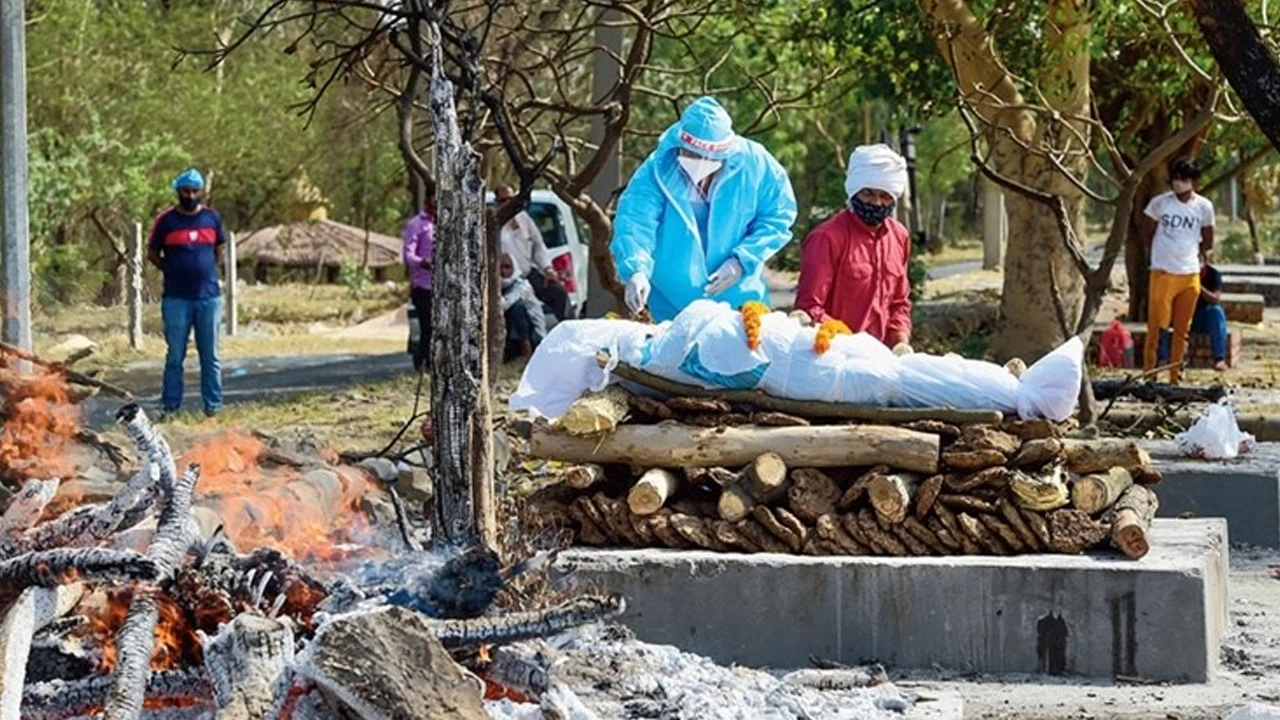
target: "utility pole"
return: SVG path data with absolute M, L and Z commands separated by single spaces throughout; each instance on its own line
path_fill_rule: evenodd
M 28 351 L 32 350 L 32 337 L 30 307 L 31 284 L 28 203 L 28 158 L 25 50 L 25 0 L 0 0 L 0 148 L 0 232 L 3 244 L 3 297 L 4 307 L 3 340 Z
M 908 211 L 913 249 L 914 253 L 928 245 L 927 231 L 923 226 L 920 216 L 920 200 L 917 190 L 917 157 L 914 136 L 923 130 L 919 125 L 914 125 L 900 129 L 899 137 L 899 145 L 901 153 L 906 163 L 908 184 L 907 196 L 909 200 Z

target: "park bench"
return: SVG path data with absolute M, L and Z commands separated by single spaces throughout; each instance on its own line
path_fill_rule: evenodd
M 1223 274 L 1223 293 L 1228 294 L 1254 294 L 1263 296 L 1266 307 L 1280 307 L 1280 277 L 1261 275 L 1229 275 Z

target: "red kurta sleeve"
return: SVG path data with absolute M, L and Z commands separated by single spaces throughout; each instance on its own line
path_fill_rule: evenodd
M 807 313 L 815 324 L 827 320 L 830 314 L 828 305 L 831 288 L 836 270 L 835 266 L 836 260 L 833 250 L 836 244 L 827 233 L 819 229 L 814 229 L 805 239 L 802 245 L 800 272 L 795 303 L 795 308 Z
M 913 328 L 912 317 L 912 304 L 910 298 L 910 280 L 909 276 L 910 254 L 910 236 L 904 231 L 901 235 L 902 255 L 904 265 L 903 272 L 897 278 L 896 287 L 890 288 L 888 320 L 886 331 L 886 345 L 892 348 L 898 343 L 910 341 Z

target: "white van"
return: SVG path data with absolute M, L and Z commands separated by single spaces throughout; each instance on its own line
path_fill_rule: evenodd
M 570 299 L 572 317 L 580 317 L 586 305 L 588 293 L 588 269 L 589 255 L 586 231 L 568 205 L 550 190 L 532 190 L 527 211 L 539 229 L 546 244 L 553 268 L 562 277 Z M 408 351 L 412 356 L 419 340 L 419 328 L 415 309 L 409 303 L 408 307 L 409 325 Z M 544 307 L 547 330 L 551 328 L 558 322 L 551 310 Z M 490 191 L 486 196 L 486 202 L 492 205 L 496 199 Z

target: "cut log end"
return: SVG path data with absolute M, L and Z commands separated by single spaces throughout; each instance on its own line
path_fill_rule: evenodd
M 657 512 L 675 492 L 679 486 L 679 480 L 675 473 L 662 468 L 655 468 L 645 472 L 628 493 L 627 503 L 630 510 L 637 515 L 651 515 Z

